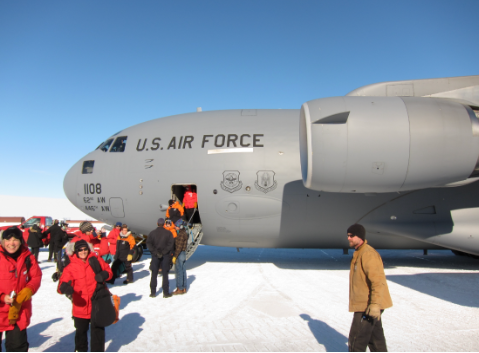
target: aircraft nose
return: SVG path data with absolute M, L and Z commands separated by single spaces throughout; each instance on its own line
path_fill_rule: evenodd
M 76 191 L 77 187 L 77 179 L 80 172 L 79 169 L 79 163 L 77 163 L 73 166 L 72 166 L 65 176 L 63 184 L 64 192 L 67 197 L 72 204 L 76 206 L 77 195 Z

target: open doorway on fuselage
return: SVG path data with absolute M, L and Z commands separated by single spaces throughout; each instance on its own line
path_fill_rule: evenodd
M 174 184 L 171 188 L 171 197 L 174 201 L 178 201 L 185 209 L 184 219 L 189 222 L 193 224 L 201 224 L 201 220 L 199 212 L 199 205 L 196 201 L 196 207 L 192 208 L 186 208 L 186 205 L 184 205 L 185 195 L 187 191 L 187 187 L 190 187 L 191 191 L 197 195 L 197 186 L 194 184 Z M 192 204 L 188 206 L 193 206 Z

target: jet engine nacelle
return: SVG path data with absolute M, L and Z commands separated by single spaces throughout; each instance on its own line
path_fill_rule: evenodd
M 303 104 L 300 114 L 300 151 L 303 182 L 306 187 L 315 190 L 333 192 L 356 192 L 365 193 L 394 192 L 441 186 L 467 179 L 478 169 L 479 145 L 479 121 L 470 107 L 455 102 L 442 99 L 413 97 L 350 97 L 346 96 L 313 100 Z

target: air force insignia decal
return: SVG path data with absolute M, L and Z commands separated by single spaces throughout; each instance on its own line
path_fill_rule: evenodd
M 239 171 L 231 170 L 227 170 L 223 172 L 223 180 L 220 184 L 222 189 L 228 192 L 232 193 L 241 189 L 243 184 L 239 179 L 240 172 Z
M 267 193 L 276 189 L 277 185 L 277 181 L 274 180 L 275 172 L 271 170 L 261 170 L 256 173 L 257 175 L 257 179 L 255 182 L 255 188 L 265 193 Z

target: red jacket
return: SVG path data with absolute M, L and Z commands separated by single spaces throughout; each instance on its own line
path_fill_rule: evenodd
M 188 191 L 186 191 L 183 198 L 184 208 L 188 209 L 195 208 L 196 206 L 197 200 L 197 196 L 196 192 Z
M 90 235 L 85 234 L 78 230 L 74 232 L 75 236 L 72 238 L 70 242 L 73 243 L 80 240 L 84 240 L 88 243 L 92 243 L 92 239 L 93 240 L 96 238 L 92 235 L 94 234 Z
M 116 228 L 113 228 L 109 233 L 107 237 L 109 244 L 110 253 L 113 257 L 116 253 L 116 243 L 120 233 L 120 230 Z
M 41 284 L 42 273 L 35 258 L 31 253 L 26 246 L 22 246 L 22 251 L 16 262 L 11 258 L 5 255 L 5 250 L 0 246 L 0 297 L 10 294 L 13 290 L 18 294 L 24 287 L 29 287 L 35 295 Z M 17 324 L 20 330 L 23 330 L 29 326 L 32 313 L 32 300 L 30 299 L 22 304 L 19 314 L 19 318 Z M 8 314 L 11 305 L 5 304 L 2 299 L 0 303 L 0 332 L 13 330 L 15 326 L 9 325 Z M 29 255 L 31 266 L 27 273 L 25 260 Z
M 73 286 L 74 292 L 72 298 L 73 307 L 72 312 L 74 317 L 89 319 L 91 318 L 91 298 L 96 288 L 97 284 L 95 278 L 95 274 L 88 261 L 89 258 L 96 256 L 103 271 L 106 271 L 110 274 L 107 280 L 112 278 L 112 273 L 110 268 L 101 257 L 99 257 L 93 252 L 91 252 L 85 262 L 78 258 L 76 254 L 70 256 L 70 263 L 64 269 L 58 285 L 58 293 L 62 283 L 72 281 L 71 285 Z
M 94 248 L 94 251 L 98 254 L 96 255 L 102 256 L 106 255 L 110 253 L 109 247 L 109 243 L 107 238 L 105 237 L 100 239 L 96 238 L 91 242 Z

